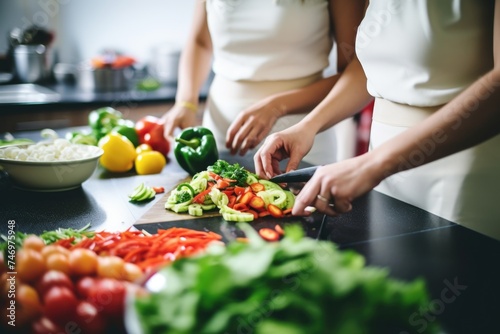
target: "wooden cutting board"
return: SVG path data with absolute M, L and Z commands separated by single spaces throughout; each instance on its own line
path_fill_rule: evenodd
M 166 193 L 145 213 L 138 219 L 135 225 L 143 224 L 156 223 L 187 220 L 200 219 L 210 217 L 214 217 L 221 216 L 217 210 L 210 212 L 204 213 L 204 215 L 199 217 L 190 215 L 187 213 L 176 213 L 172 211 L 165 209 L 165 204 L 171 192 L 171 190 Z M 178 184 L 188 182 L 192 179 L 189 177 L 179 182 Z

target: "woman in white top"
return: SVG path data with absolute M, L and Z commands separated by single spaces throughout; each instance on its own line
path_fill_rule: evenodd
M 334 215 L 352 210 L 352 200 L 374 188 L 379 191 L 500 240 L 500 207 L 498 199 L 500 188 L 500 0 L 483 1 L 469 0 L 429 0 L 405 1 L 371 0 L 357 34 L 356 47 L 357 58 L 348 67 L 327 98 L 301 122 L 293 127 L 269 137 L 254 158 L 258 174 L 270 176 L 281 171 L 272 168 L 277 161 L 290 156 L 287 170 L 296 168 L 301 157 L 309 150 L 315 134 L 349 116 L 374 95 L 375 103 L 369 152 L 361 156 L 320 168 L 302 190 L 293 211 L 294 214 L 306 214 L 305 207 L 312 204 L 321 211 Z
M 196 113 L 200 89 L 206 80 L 211 66 L 215 76 L 210 88 L 202 123 L 214 132 L 219 151 L 227 150 L 233 154 L 255 153 L 255 149 L 269 133 L 283 129 L 297 123 L 325 97 L 338 79 L 338 75 L 323 78 L 323 70 L 329 66 L 329 57 L 333 41 L 337 46 L 337 70 L 342 71 L 353 57 L 355 33 L 363 14 L 363 1 L 315 0 L 209 0 L 196 2 L 194 25 L 182 54 L 179 69 L 179 80 L 175 106 L 164 115 L 165 135 L 172 136 L 175 129 L 197 125 Z M 321 134 L 309 155 L 304 159 L 310 163 L 323 164 L 336 161 L 335 131 L 331 130 Z M 354 129 L 352 118 L 346 126 Z M 354 150 L 354 136 L 350 145 Z

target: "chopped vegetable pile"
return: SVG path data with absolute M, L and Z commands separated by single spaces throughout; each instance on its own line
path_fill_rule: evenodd
M 228 221 L 251 221 L 269 215 L 279 218 L 290 213 L 295 202 L 295 196 L 291 191 L 283 189 L 277 184 L 267 180 L 260 179 L 254 174 L 246 170 L 238 164 L 230 164 L 223 160 L 219 160 L 213 165 L 209 166 L 207 170 L 195 174 L 189 183 L 182 183 L 172 191 L 165 204 L 165 209 L 180 213 L 186 212 L 194 216 L 201 216 L 204 212 L 218 209 L 224 219 Z
M 151 281 L 168 283 L 153 287 L 154 291 L 135 297 L 135 310 L 144 333 L 247 333 L 314 334 L 335 333 L 339 334 L 364 333 L 401 333 L 411 329 L 410 315 L 428 304 L 428 295 L 423 281 L 404 282 L 389 278 L 386 269 L 364 266 L 364 257 L 352 251 L 338 251 L 331 242 L 303 238 L 302 231 L 298 226 L 288 226 L 281 242 L 269 243 L 262 240 L 250 226 L 243 224 L 242 228 L 249 239 L 247 243 L 233 242 L 225 248 L 215 245 L 199 256 L 179 260 L 159 271 Z M 430 323 L 423 332 L 434 333 L 437 329 L 436 323 Z

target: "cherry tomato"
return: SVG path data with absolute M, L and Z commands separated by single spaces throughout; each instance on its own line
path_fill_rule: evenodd
M 61 253 L 54 253 L 49 256 L 46 260 L 46 266 L 47 270 L 57 270 L 69 275 L 71 274 L 71 271 L 69 263 L 68 258 L 67 256 Z
M 28 249 L 32 249 L 40 252 L 45 246 L 45 242 L 39 237 L 35 235 L 29 235 L 24 239 L 23 244 L 23 248 Z
M 58 245 L 46 245 L 41 251 L 42 256 L 46 259 L 51 255 L 55 253 L 60 254 L 69 255 L 70 251 L 62 246 Z
M 65 334 L 66 332 L 59 326 L 53 322 L 53 321 L 46 317 L 42 317 L 32 324 L 32 333 L 35 334 Z
M 105 316 L 115 319 L 123 318 L 126 289 L 125 282 L 110 278 L 102 278 L 96 282 L 96 284 L 90 288 L 89 292 L 88 299 L 97 309 L 100 312 Z
M 34 282 L 43 275 L 46 269 L 44 259 L 42 255 L 38 252 L 32 249 L 22 249 L 18 251 L 16 258 L 16 267 L 18 278 L 22 281 L 28 283 Z
M 97 278 L 89 276 L 85 276 L 80 279 L 76 282 L 76 292 L 78 296 L 82 299 L 87 299 L 89 295 L 89 292 L 92 286 L 94 286 L 98 280 Z
M 141 268 L 135 264 L 131 263 L 126 263 L 125 262 L 124 267 L 126 274 L 126 280 L 130 282 L 134 282 L 138 280 L 143 277 L 144 274 Z
M 76 312 L 76 308 L 78 304 L 78 300 L 74 294 L 69 288 L 60 286 L 54 286 L 48 290 L 44 296 L 43 300 L 44 304 L 44 315 L 56 323 L 56 324 L 63 325 L 75 319 Z
M 105 318 L 102 315 L 94 305 L 86 301 L 80 301 L 76 308 L 76 322 L 79 329 L 81 329 L 82 334 L 91 333 L 96 334 L 105 332 L 106 324 Z
M 99 277 L 103 277 L 119 279 L 126 279 L 127 275 L 125 269 L 125 262 L 122 258 L 115 256 L 101 256 L 98 258 L 97 269 L 97 274 Z
M 138 155 L 135 160 L 135 167 L 137 174 L 141 175 L 152 174 L 157 174 L 162 171 L 166 164 L 166 160 L 165 156 L 161 153 L 157 151 L 151 151 L 149 152 L 144 152 Z
M 73 274 L 82 276 L 89 275 L 94 275 L 97 270 L 98 258 L 97 254 L 93 251 L 88 249 L 80 248 L 72 250 L 68 258 L 70 267 Z
M 16 290 L 16 300 L 19 306 L 16 310 L 16 316 L 17 320 L 21 323 L 30 323 L 37 319 L 42 313 L 42 305 L 39 296 L 37 292 L 34 288 L 29 285 L 25 284 L 20 284 Z
M 67 288 L 71 291 L 75 290 L 74 289 L 74 285 L 69 276 L 64 273 L 60 271 L 54 270 L 50 270 L 45 273 L 37 283 L 36 288 L 40 296 L 43 298 L 50 289 L 54 287 L 63 287 Z

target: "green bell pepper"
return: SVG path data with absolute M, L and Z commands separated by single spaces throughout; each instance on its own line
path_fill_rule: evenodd
M 176 142 L 174 152 L 177 161 L 181 167 L 191 175 L 194 175 L 199 172 L 206 170 L 206 168 L 217 161 L 219 155 L 215 139 L 212 132 L 207 128 L 199 126 L 200 127 L 192 127 L 184 129 L 175 139 Z
M 133 121 L 129 120 L 125 120 L 121 119 L 123 120 L 119 120 L 118 125 L 114 127 L 111 131 L 114 132 L 118 133 L 126 137 L 131 141 L 135 148 L 139 145 L 139 137 L 135 128 L 135 124 Z
M 110 133 L 113 128 L 119 124 L 119 121 L 123 119 L 122 113 L 115 109 L 111 107 L 104 107 L 90 112 L 88 119 L 90 127 L 98 140 L 103 137 L 107 134 Z

